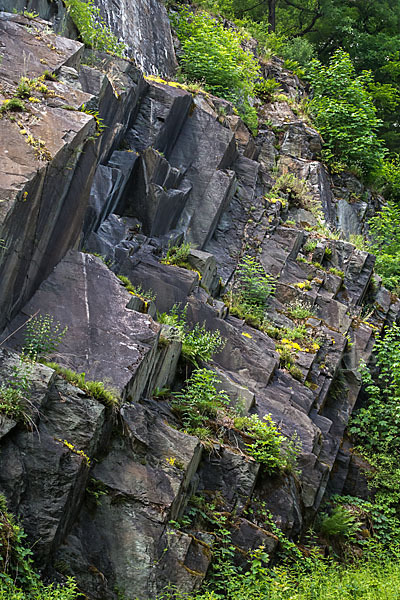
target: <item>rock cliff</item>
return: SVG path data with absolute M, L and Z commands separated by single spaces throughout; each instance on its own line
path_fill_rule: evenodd
M 67 382 L 55 369 L 36 363 L 30 367 L 28 417 L 24 424 L 0 413 L 0 488 L 34 544 L 37 564 L 52 579 L 72 574 L 90 599 L 153 598 L 170 582 L 186 592 L 198 589 L 213 558 L 210 535 L 189 522 L 179 530 L 171 525 L 181 519 L 195 493 L 216 500 L 229 517 L 232 539 L 240 555 L 263 544 L 272 556 L 279 541 L 256 509 L 262 504 L 287 536 L 299 540 L 327 493 L 351 491 L 364 485 L 356 460 L 347 447 L 344 432 L 362 386 L 357 370 L 360 359 L 369 361 L 376 332 L 396 318 L 400 307 L 373 272 L 375 257 L 345 241 L 348 234 L 364 232 L 366 219 L 379 202 L 352 174 L 331 177 L 319 159 L 322 139 L 302 115 L 300 103 L 306 90 L 277 58 L 262 66 L 266 77 L 274 75 L 285 93 L 278 103 L 259 103 L 260 129 L 255 139 L 228 102 L 143 72 L 173 76 L 175 60 L 165 9 L 155 1 L 118 4 L 118 11 L 101 1 L 105 18 L 132 47 L 135 61 L 98 54 L 96 64 L 87 65 L 82 43 L 55 34 L 44 20 L 0 12 L 0 100 L 12 98 L 22 76 L 36 81 L 48 71 L 41 87 L 34 84 L 21 112 L 4 112 L 0 121 L 0 344 L 0 379 L 6 385 L 17 367 L 25 333 L 24 324 L 34 314 L 49 315 L 69 329 L 51 358 L 60 365 L 106 384 L 120 400 L 119 405 L 104 404 Z M 297 472 L 270 474 L 247 454 L 241 435 L 228 423 L 209 445 L 183 431 L 168 399 L 153 392 L 182 385 L 181 343 L 170 328 L 157 322 L 156 312 L 170 311 L 175 303 L 187 304 L 187 320 L 220 331 L 226 345 L 207 366 L 216 372 L 233 405 L 240 402 L 248 414 L 271 415 L 286 436 L 297 435 L 301 443 Z M 266 306 L 270 329 L 263 332 L 230 313 L 222 299 L 244 254 L 256 255 L 266 271 L 276 279 L 276 290 Z M 295 369 L 287 367 L 276 349 L 280 333 L 300 324 L 294 308 L 308 309 L 302 320 L 315 346 L 291 348 Z M 185 269 L 162 261 L 168 248 L 184 239 L 192 245 Z M 60 3 L 32 2 L 28 6 L 57 23 L 63 9 Z M 151 302 L 128 291 L 116 274 L 156 295 Z M 302 185 L 299 193 L 283 183 L 289 173 Z

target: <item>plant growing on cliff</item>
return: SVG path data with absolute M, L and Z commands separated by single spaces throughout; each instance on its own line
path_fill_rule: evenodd
M 388 201 L 381 211 L 371 218 L 369 222 L 371 241 L 370 247 L 372 252 L 376 254 L 375 270 L 382 277 L 384 285 L 390 289 L 396 292 L 400 291 L 400 263 L 399 259 L 400 253 L 400 210 L 399 205 L 392 201 Z
M 180 245 L 169 246 L 165 258 L 160 261 L 164 264 L 174 265 L 179 266 L 185 268 L 191 269 L 191 265 L 187 261 L 190 253 L 191 247 L 189 243 L 184 242 Z
M 119 41 L 104 21 L 99 7 L 95 5 L 93 0 L 64 0 L 67 10 L 76 26 L 85 45 L 95 50 L 102 51 L 121 57 L 123 56 L 126 48 L 125 44 Z
M 277 470 L 286 470 L 291 471 L 295 469 L 296 460 L 301 448 L 301 445 L 296 437 L 292 438 L 291 440 L 284 436 L 272 419 L 271 415 L 265 415 L 262 420 L 256 415 L 244 416 L 234 418 L 234 426 L 253 439 L 246 444 L 247 452 L 251 456 L 258 462 L 265 465 L 267 472 L 273 472 Z
M 172 408 L 180 414 L 183 425 L 187 432 L 196 435 L 201 429 L 203 433 L 207 431 L 207 421 L 216 417 L 219 410 L 223 410 L 229 403 L 229 398 L 225 391 L 217 391 L 216 387 L 220 382 L 215 372 L 204 368 L 195 370 L 186 382 L 184 390 L 173 394 Z
M 234 103 L 249 125 L 253 130 L 257 128 L 257 116 L 255 110 L 250 104 L 249 99 L 254 93 L 254 86 L 259 74 L 259 69 L 256 59 L 250 52 L 243 50 L 242 46 L 248 38 L 244 33 L 228 28 L 210 15 L 202 11 L 195 13 L 186 8 L 173 17 L 173 23 L 182 46 L 181 65 L 186 77 L 193 81 L 204 82 L 204 87 L 216 96 L 220 96 Z
M 4 414 L 8 417 L 17 421 L 32 422 L 26 407 L 30 404 L 30 397 L 32 370 L 31 368 L 32 364 L 25 356 L 20 356 L 18 362 L 12 368 L 8 378 L 0 384 L 0 414 Z
M 355 169 L 367 177 L 381 171 L 386 151 L 382 143 L 378 138 L 377 131 L 382 122 L 378 119 L 371 94 L 368 90 L 372 82 L 372 75 L 366 71 L 357 76 L 349 55 L 342 50 L 337 50 L 333 55 L 328 65 L 324 66 L 319 60 L 312 60 L 309 75 L 313 90 L 313 97 L 309 104 L 309 109 L 324 140 L 323 157 L 330 165 L 346 167 Z
M 64 329 L 59 322 L 55 321 L 50 314 L 36 316 L 27 323 L 23 351 L 23 353 L 33 361 L 46 356 L 55 352 L 65 336 L 68 329 L 67 325 Z
M 171 326 L 175 328 L 177 333 L 177 339 L 182 342 L 182 356 L 197 366 L 197 361 L 210 361 L 213 355 L 221 350 L 225 344 L 225 340 L 222 338 L 219 330 L 211 331 L 206 328 L 205 323 L 201 324 L 197 323 L 191 328 L 187 322 L 187 305 L 180 311 L 180 304 L 175 304 L 172 308 L 169 314 L 165 313 L 158 315 L 158 322 Z
M 25 541 L 26 535 L 21 527 L 8 510 L 5 497 L 0 494 L 0 600 L 73 600 L 78 597 L 77 586 L 72 579 L 68 578 L 65 586 L 57 585 L 46 586 L 41 582 L 38 574 L 34 571 L 32 557 L 33 553 L 27 546 Z
M 117 393 L 110 389 L 107 389 L 103 382 L 97 381 L 87 380 L 85 373 L 77 373 L 70 369 L 62 367 L 54 362 L 47 362 L 43 361 L 46 366 L 55 370 L 60 376 L 73 385 L 78 387 L 89 395 L 108 407 L 115 407 L 119 401 Z
M 245 319 L 248 324 L 258 328 L 262 328 L 263 321 L 268 297 L 274 294 L 276 284 L 274 278 L 266 273 L 262 266 L 255 257 L 245 254 L 239 263 L 235 275 L 235 279 L 230 293 L 225 296 L 225 300 L 229 307 L 232 314 L 241 318 Z

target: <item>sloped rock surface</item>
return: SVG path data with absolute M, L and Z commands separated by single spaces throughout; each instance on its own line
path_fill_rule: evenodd
M 61 343 L 54 357 L 61 364 L 77 372 L 84 372 L 88 379 L 102 381 L 119 393 L 125 395 L 132 400 L 138 399 L 144 390 L 151 372 L 158 339 L 159 326 L 149 317 L 126 308 L 130 300 L 130 296 L 121 283 L 105 266 L 100 259 L 83 253 L 71 252 L 56 268 L 51 276 L 46 280 L 10 327 L 12 331 L 17 328 L 30 316 L 40 311 L 44 314 L 50 314 L 64 327 L 68 327 L 68 334 Z M 18 345 L 20 338 L 18 334 L 12 338 L 13 345 Z
M 258 105 L 261 132 L 254 140 L 230 104 L 207 94 L 192 95 L 183 85 L 153 77 L 144 78 L 132 62 L 97 54 L 98 67 L 80 66 L 81 45 L 58 37 L 56 58 L 47 44 L 49 34 L 38 20 L 39 39 L 26 29 L 24 17 L 1 15 L 0 24 L 9 38 L 13 31 L 33 49 L 32 76 L 42 74 L 42 57 L 58 73 L 58 81 L 49 82 L 49 98 L 41 98 L 21 116 L 21 124 L 44 138 L 53 159 L 39 160 L 14 121 L 2 118 L 2 131 L 9 141 L 3 156 L 5 177 L 0 238 L 2 315 L 9 320 L 20 311 L 1 336 L 0 383 L 10 386 L 10 372 L 20 359 L 8 349 L 22 349 L 25 321 L 34 313 L 49 314 L 69 330 L 52 357 L 58 363 L 114 388 L 122 403 L 111 411 L 40 364 L 31 365 L 31 389 L 25 401 L 30 429 L 12 414 L 0 416 L 0 491 L 5 494 L 37 548 L 39 561 L 49 575 L 74 575 L 90 600 L 116 599 L 118 590 L 131 600 L 155 598 L 169 582 L 189 593 L 200 586 L 209 566 L 216 537 L 210 507 L 221 516 L 237 549 L 236 561 L 244 565 L 249 551 L 263 544 L 272 557 L 279 543 L 271 531 L 271 518 L 290 538 L 299 539 L 327 494 L 366 485 L 345 440 L 345 429 L 360 392 L 359 360 L 370 360 L 375 334 L 398 316 L 400 305 L 373 275 L 374 257 L 329 231 L 324 221 L 341 226 L 345 235 L 364 231 L 369 212 L 380 203 L 351 175 L 331 177 L 319 158 L 323 140 L 302 118 L 300 100 L 306 95 L 303 86 L 275 58 L 263 67 L 265 74 L 276 78 L 288 99 Z M 177 410 L 171 409 L 171 389 L 180 391 L 193 367 L 181 360 L 182 334 L 177 327 L 156 324 L 154 317 L 178 304 L 186 309 L 187 328 L 199 323 L 220 332 L 225 346 L 205 366 L 217 373 L 232 405 L 245 414 L 271 418 L 300 451 L 295 469 L 270 472 L 248 455 L 248 437 L 237 429 L 232 415 L 218 416 L 205 443 L 185 432 Z M 275 281 L 262 324 L 229 314 L 230 290 L 243 255 L 255 256 Z M 139 52 L 136 62 L 154 67 L 161 47 L 146 50 L 155 28 L 158 5 L 149 3 L 143 15 L 148 33 Z M 117 29 L 124 34 L 139 5 L 119 4 Z M 193 245 L 178 267 L 166 259 L 167 249 L 186 241 Z M 63 108 L 64 97 L 75 110 L 84 103 L 98 112 L 107 129 L 100 133 L 91 115 Z M 303 180 L 304 193 L 297 196 L 276 181 L 289 174 Z M 2 69 L 6 96 L 11 95 L 19 79 Z M 169 74 L 173 59 L 167 44 L 162 63 Z M 135 287 L 129 292 L 115 275 L 127 276 Z M 43 121 L 31 123 L 32 115 L 44 112 Z M 294 340 L 290 334 L 298 328 L 304 333 Z M 107 18 L 111 18 L 109 6 L 102 3 Z M 95 255 L 69 249 L 78 246 Z

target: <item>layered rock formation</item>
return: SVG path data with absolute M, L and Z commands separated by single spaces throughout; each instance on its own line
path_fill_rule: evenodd
M 37 101 L 26 100 L 24 113 L 2 115 L 1 124 L 1 224 L 0 229 L 1 383 L 6 385 L 20 366 L 18 354 L 24 342 L 26 319 L 40 311 L 69 328 L 52 360 L 107 385 L 120 400 L 119 406 L 105 406 L 40 363 L 29 366 L 29 397 L 25 425 L 0 414 L 0 488 L 34 544 L 37 563 L 51 578 L 72 574 L 89 598 L 154 598 L 169 582 L 188 592 L 199 587 L 212 560 L 212 538 L 186 520 L 186 528 L 174 529 L 171 524 L 182 518 L 194 494 L 204 494 L 229 515 L 233 542 L 242 554 L 263 544 L 272 556 L 279 542 L 255 508 L 264 505 L 287 536 L 297 539 L 312 520 L 327 492 L 350 492 L 360 474 L 342 439 L 361 387 L 357 369 L 360 359 L 370 359 L 375 333 L 396 318 L 400 306 L 373 275 L 374 257 L 323 229 L 316 207 L 323 211 L 326 220 L 348 234 L 363 231 L 366 215 L 376 202 L 351 175 L 332 180 L 319 158 L 322 142 L 317 131 L 303 121 L 297 101 L 305 95 L 301 84 L 276 60 L 262 67 L 280 82 L 288 101 L 259 105 L 260 132 L 255 140 L 229 103 L 205 94 L 192 95 L 183 85 L 144 75 L 132 62 L 99 55 L 96 66 L 85 65 L 82 44 L 51 34 L 44 22 L 0 12 L 0 25 L 6 49 L 0 68 L 2 99 L 12 97 L 22 75 L 37 79 L 47 68 L 58 80 L 45 82 L 47 92 L 31 92 Z M 229 425 L 209 447 L 183 431 L 167 400 L 153 392 L 166 386 L 179 388 L 185 376 L 178 361 L 182 346 L 172 330 L 155 322 L 156 312 L 169 311 L 175 303 L 187 304 L 187 320 L 219 331 L 227 343 L 208 366 L 216 371 L 233 404 L 240 403 L 249 414 L 270 415 L 287 436 L 297 435 L 301 443 L 298 472 L 270 475 L 247 454 L 242 436 Z M 295 308 L 306 308 L 309 316 L 301 320 L 317 343 L 313 348 L 295 348 L 296 371 L 285 369 L 276 347 L 278 341 L 230 314 L 222 299 L 244 254 L 256 255 L 267 272 L 276 279 L 276 291 L 267 305 L 267 322 L 278 331 L 298 325 Z M 192 246 L 187 269 L 160 262 L 169 246 L 186 239 Z M 303 202 L 285 189 L 270 193 L 278 177 L 288 172 L 303 180 L 306 198 Z M 115 274 L 127 276 L 133 284 L 157 294 L 154 303 L 127 291 Z M 15 40 L 31 57 L 26 65 Z M 155 66 L 162 72 L 164 63 L 155 57 Z

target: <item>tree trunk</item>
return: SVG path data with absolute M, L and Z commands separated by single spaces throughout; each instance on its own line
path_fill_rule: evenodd
M 268 17 L 269 27 L 268 29 L 269 33 L 275 32 L 276 28 L 276 0 L 268 0 Z

